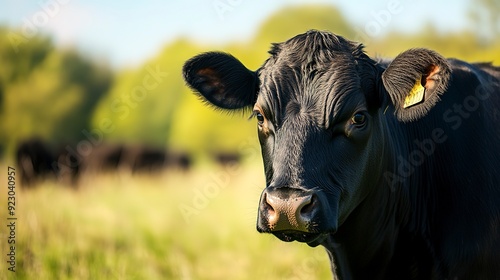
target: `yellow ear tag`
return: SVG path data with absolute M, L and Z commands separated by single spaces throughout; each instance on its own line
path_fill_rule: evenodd
M 425 88 L 421 85 L 421 78 L 419 78 L 416 82 L 414 86 L 406 97 L 404 103 L 403 108 L 407 108 L 415 105 L 422 102 L 424 99 Z

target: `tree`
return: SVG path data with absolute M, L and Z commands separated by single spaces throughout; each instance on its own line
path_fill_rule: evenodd
M 303 33 L 310 29 L 324 30 L 328 30 L 336 34 L 349 38 L 356 34 L 339 10 L 330 5 L 306 5 L 304 6 L 294 6 L 282 9 L 273 15 L 262 24 L 259 29 L 256 37 L 256 41 L 267 43 L 268 45 L 273 42 L 282 42 L 298 34 Z

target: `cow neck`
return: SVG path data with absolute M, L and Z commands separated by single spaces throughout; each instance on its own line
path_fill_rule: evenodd
M 415 178 L 424 178 L 426 165 L 417 166 L 412 174 L 406 178 L 395 183 L 387 178 L 387 172 L 398 175 L 401 158 L 407 158 L 412 149 L 406 143 L 415 137 L 415 133 L 407 131 L 414 129 L 410 126 L 402 125 L 394 118 L 392 112 L 385 112 L 388 116 L 382 113 L 378 117 L 386 119 L 379 122 L 386 125 L 379 127 L 380 139 L 376 139 L 382 146 L 380 158 L 380 176 L 373 186 L 372 191 L 363 201 L 349 216 L 336 233 L 326 240 L 324 244 L 332 259 L 332 266 L 341 279 L 386 279 L 385 271 L 390 267 L 399 266 L 399 270 L 403 275 L 415 261 L 409 257 L 411 252 L 404 253 L 409 249 L 401 245 L 405 242 L 397 242 L 398 239 L 411 240 L 416 240 L 424 246 L 412 250 L 422 250 L 421 255 L 429 255 L 426 242 L 426 224 L 418 221 L 425 221 L 426 210 L 420 212 L 416 211 L 417 205 L 424 203 L 420 200 L 427 198 L 424 188 L 416 187 L 426 182 L 417 182 Z
M 386 207 L 382 207 L 372 202 L 377 201 L 384 201 L 379 197 L 367 197 L 350 215 L 337 231 L 324 245 L 331 255 L 332 255 L 337 268 L 337 273 L 343 276 L 341 279 L 383 279 L 385 269 L 390 265 L 392 257 L 395 251 L 394 240 L 398 238 L 398 229 L 399 225 L 395 214 L 398 204 L 387 201 L 381 203 L 385 203 Z

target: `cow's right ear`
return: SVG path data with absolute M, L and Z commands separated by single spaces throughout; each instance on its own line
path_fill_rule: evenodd
M 193 57 L 184 64 L 183 71 L 184 78 L 188 85 L 199 94 L 205 100 L 219 108 L 232 110 L 245 108 L 254 104 L 256 100 L 258 88 L 258 79 L 256 73 L 246 68 L 239 60 L 227 53 L 213 52 L 209 52 Z
M 404 122 L 408 122 L 416 120 L 426 115 L 436 104 L 440 100 L 440 96 L 445 93 L 451 76 L 451 69 L 449 64 L 446 59 L 436 52 L 426 49 L 419 48 L 408 50 L 397 56 L 389 65 L 382 75 L 383 84 L 395 107 L 395 113 L 398 119 Z

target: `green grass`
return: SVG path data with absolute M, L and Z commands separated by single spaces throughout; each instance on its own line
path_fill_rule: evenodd
M 88 176 L 76 191 L 53 182 L 45 182 L 36 189 L 24 190 L 17 189 L 16 273 L 7 271 L 7 238 L 6 225 L 0 228 L 2 260 L 0 264 L 0 279 L 331 279 L 327 254 L 322 247 L 312 248 L 300 243 L 284 243 L 272 236 L 257 233 L 255 229 L 256 212 L 260 193 L 264 184 L 261 167 L 243 167 L 235 170 L 208 168 L 201 168 L 186 174 L 166 173 L 151 177 L 120 174 Z M 1 207 L 6 209 L 6 188 L 1 193 Z M 2 210 L 0 214 L 1 224 L 7 224 L 6 211 Z M 191 215 L 183 214 L 182 209 L 191 209 Z

